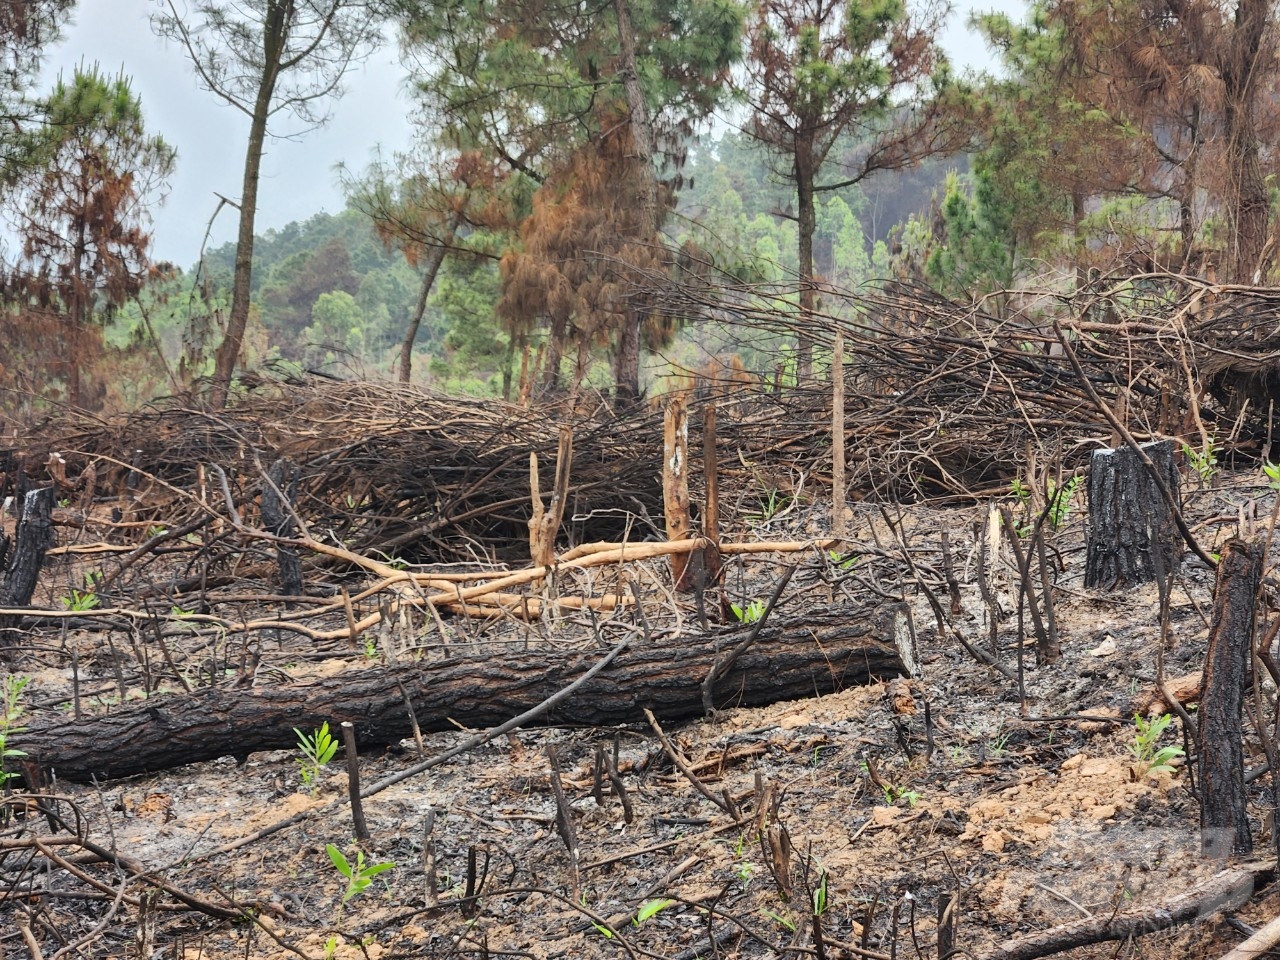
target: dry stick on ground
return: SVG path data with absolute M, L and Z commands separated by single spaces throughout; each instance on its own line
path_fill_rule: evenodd
M 1280 917 L 1277 917 L 1256 931 L 1243 942 L 1221 957 L 1220 960 L 1259 960 L 1280 942 Z
M 734 812 L 724 798 L 717 796 L 706 787 L 697 776 L 686 759 L 665 734 L 651 710 L 645 708 L 643 712 L 651 727 L 654 731 L 671 761 L 699 793 L 730 816 L 734 816 Z
M 1037 663 L 1052 663 L 1060 654 L 1056 651 L 1051 651 L 1051 644 L 1042 619 L 1031 576 L 1029 557 L 1023 549 L 1017 529 L 1007 506 L 1000 506 L 1000 512 L 1006 534 L 1011 546 L 1019 572 L 1021 593 L 1027 599 L 1037 640 Z M 1039 524 L 1033 535 L 1040 536 Z
M 1049 572 L 1050 566 L 1048 561 L 1042 516 L 1042 521 L 1037 523 L 1034 544 L 1037 553 L 1039 576 L 1045 610 L 1045 616 L 1048 644 L 1044 652 L 1044 663 L 1053 663 L 1061 657 L 1061 651 L 1057 623 L 1055 603 L 1053 597 L 1053 586 L 1050 582 Z
M 786 571 L 776 586 L 767 603 L 765 608 L 747 636 L 734 647 L 723 659 L 716 662 L 708 673 L 702 684 L 702 702 L 705 715 L 710 716 L 714 714 L 715 710 L 712 700 L 712 692 L 717 679 L 727 673 L 738 659 L 757 639 L 773 611 L 783 592 L 797 569 L 797 565 L 792 564 Z
M 663 447 L 661 469 L 666 539 L 671 542 L 689 538 L 691 531 L 689 480 L 689 441 L 687 401 L 683 392 L 677 392 L 669 398 L 664 410 Z M 672 580 L 678 592 L 689 587 L 685 575 L 689 562 L 689 554 L 673 554 L 671 558 Z
M 421 597 L 398 597 L 391 606 L 392 612 L 404 604 L 442 606 L 454 610 L 478 609 L 483 614 L 492 613 L 492 607 L 467 607 L 472 600 L 493 598 L 514 611 L 526 603 L 534 616 L 542 609 L 538 598 L 503 592 L 503 588 L 524 585 L 544 578 L 552 573 L 550 567 L 534 567 L 512 572 L 465 575 L 469 579 L 496 575 L 496 580 L 464 589 L 452 584 L 448 591 Z M 295 621 L 345 609 L 341 596 L 321 605 L 268 619 L 236 621 L 208 614 L 186 614 L 176 619 L 185 624 L 206 624 L 220 635 L 264 630 L 287 630 L 317 641 L 350 639 L 350 627 L 320 631 Z M 585 544 L 564 554 L 555 568 L 560 571 L 584 569 L 693 551 L 705 546 L 708 541 L 702 538 L 675 542 L 606 543 Z M 36 619 L 101 618 L 113 616 L 140 618 L 154 614 L 125 607 L 102 608 L 89 611 L 49 610 L 16 607 L 0 609 L 0 616 L 11 615 Z M 733 555 L 797 552 L 828 547 L 834 541 L 822 540 L 750 542 L 720 545 L 721 553 Z M 411 582 L 438 588 L 437 576 L 416 574 L 386 567 L 387 575 L 378 583 L 349 598 L 355 603 L 396 585 Z M 339 556 L 376 573 L 385 565 L 338 548 L 321 545 L 326 555 Z M 561 598 L 554 603 L 576 609 L 582 605 L 597 605 L 613 610 L 615 597 L 598 598 Z M 383 613 L 375 611 L 354 624 L 359 633 L 381 622 Z M 277 539 L 266 533 L 243 526 L 243 533 L 270 541 Z M 316 541 L 295 541 L 300 546 L 314 546 Z
M 360 789 L 359 762 L 354 723 L 344 720 L 340 725 L 344 744 L 348 777 L 348 796 L 351 809 L 355 839 L 361 844 L 368 843 L 371 838 L 361 802 Z
M 848 525 L 846 515 L 845 408 L 844 357 L 844 342 L 843 327 L 837 326 L 833 348 L 831 374 L 833 393 L 831 446 L 832 450 L 832 533 L 834 538 L 842 541 L 848 538 Z
M 1054 317 L 1052 324 L 1059 341 L 1069 362 L 1091 400 L 1113 428 L 1124 440 L 1142 462 L 1165 501 L 1175 523 L 1189 548 L 1211 569 L 1217 568 L 1217 561 L 1201 547 L 1187 524 L 1179 505 L 1154 462 L 1123 423 L 1100 396 L 1089 379 L 1058 320 Z
M 556 823 L 557 831 L 566 847 L 570 863 L 570 886 L 571 896 L 575 901 L 581 899 L 581 880 L 580 869 L 581 851 L 575 825 L 573 811 L 564 792 L 556 745 L 548 743 L 545 750 L 550 766 L 550 781 L 556 805 Z
M 1035 960 L 1071 949 L 1103 942 L 1126 941 L 1139 936 L 1210 916 L 1248 900 L 1258 877 L 1275 872 L 1276 860 L 1265 862 L 1238 866 L 1217 873 L 1180 894 L 1137 911 L 1109 917 L 1090 917 L 1013 939 L 986 956 L 985 960 Z
M 494 728 L 473 736 L 449 749 L 411 767 L 376 782 L 363 790 L 361 796 L 366 799 L 509 732 L 538 718 L 550 710 L 604 670 L 624 651 L 630 642 L 629 637 L 619 642 L 599 661 L 580 677 L 531 709 Z M 344 797 L 323 806 L 286 818 L 239 839 L 192 858 L 193 861 L 205 860 L 238 849 L 318 815 L 329 815 L 340 809 L 346 802 Z

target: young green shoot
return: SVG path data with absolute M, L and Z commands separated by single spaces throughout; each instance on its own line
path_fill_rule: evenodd
M 1206 439 L 1203 451 L 1197 451 L 1184 442 L 1181 449 L 1188 461 L 1199 477 L 1203 485 L 1207 486 L 1211 483 L 1216 472 L 1218 463 L 1215 437 L 1211 436 Z
M 1146 720 L 1139 714 L 1135 714 L 1134 720 L 1136 729 L 1133 741 L 1127 746 L 1142 769 L 1142 776 L 1156 772 L 1170 772 L 1174 770 L 1172 761 L 1183 756 L 1185 752 L 1181 746 L 1169 745 L 1157 748 L 1157 743 L 1173 718 L 1168 714 L 1163 714 L 1151 720 Z
M 5 760 L 26 756 L 25 752 L 8 745 L 10 734 L 19 733 L 27 728 L 18 723 L 25 711 L 22 700 L 24 690 L 31 678 L 8 674 L 0 686 L 0 787 L 4 787 L 9 781 L 18 775 L 5 771 Z
M 395 867 L 395 862 L 385 862 L 366 864 L 363 851 L 357 850 L 355 865 L 350 863 L 341 850 L 332 844 L 326 844 L 326 851 L 335 868 L 348 882 L 342 898 L 342 905 L 347 904 L 350 900 L 364 892 L 370 885 L 374 877 Z
M 637 927 L 663 910 L 677 903 L 672 899 L 656 899 L 648 901 L 642 905 L 632 921 L 633 925 Z
M 821 918 L 826 912 L 828 905 L 828 892 L 827 875 L 824 869 L 820 874 L 819 885 L 812 891 L 813 911 L 814 915 Z
M 302 757 L 297 760 L 300 767 L 300 776 L 303 787 L 311 791 L 318 779 L 320 772 L 333 759 L 339 744 L 331 735 L 327 721 L 310 737 L 294 727 Z
M 1057 530 L 1065 524 L 1069 518 L 1071 511 L 1071 503 L 1077 491 L 1084 479 L 1082 475 L 1074 475 L 1058 488 L 1053 481 L 1049 480 L 1049 511 L 1048 518 L 1051 529 Z
M 1268 480 L 1268 486 L 1273 490 L 1280 491 L 1280 464 L 1267 462 L 1263 466 L 1263 470 Z
M 752 624 L 757 622 L 763 617 L 766 607 L 765 601 L 759 598 L 755 598 L 744 607 L 736 603 L 730 603 L 731 610 L 735 617 L 744 624 Z
M 95 609 L 100 603 L 97 593 L 72 589 L 69 595 L 62 597 L 61 601 L 66 609 L 75 612 L 85 612 Z

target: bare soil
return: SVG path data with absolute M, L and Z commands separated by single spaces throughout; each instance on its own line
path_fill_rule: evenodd
M 1076 919 L 1151 909 L 1222 866 L 1201 856 L 1197 806 L 1183 761 L 1149 773 L 1133 754 L 1135 712 L 1159 712 L 1152 695 L 1159 665 L 1171 680 L 1200 670 L 1213 582 L 1211 571 L 1188 559 L 1173 580 L 1168 643 L 1161 638 L 1159 594 L 1154 585 L 1118 594 L 1083 590 L 1083 503 L 1049 539 L 1059 572 L 1054 594 L 1063 658 L 1037 667 L 1029 624 L 1019 632 L 1015 574 L 1005 560 L 999 575 L 999 661 L 1017 672 L 1021 644 L 1025 702 L 1013 682 L 969 656 L 948 630 L 986 648 L 990 629 L 975 577 L 987 507 L 902 507 L 904 538 L 924 581 L 942 597 L 940 532 L 947 529 L 963 602 L 943 632 L 878 507 L 858 506 L 849 550 L 835 560 L 818 549 L 806 555 L 785 600 L 788 616 L 848 593 L 911 603 L 922 672 L 819 698 L 735 710 L 667 731 L 711 794 L 731 797 L 739 819 L 705 797 L 672 764 L 651 729 L 520 729 L 365 800 L 371 834 L 364 861 L 396 864 L 349 901 L 325 845 L 358 855 L 345 796 L 347 777 L 339 756 L 310 790 L 302 787 L 297 752 L 255 753 L 241 766 L 231 758 L 95 787 L 58 786 L 97 843 L 121 851 L 173 886 L 209 902 L 245 909 L 240 922 L 216 921 L 102 862 L 78 862 L 97 889 L 21 844 L 53 832 L 37 815 L 13 820 L 0 833 L 0 873 L 10 892 L 0 904 L 0 951 L 5 957 L 50 956 L 121 957 L 209 958 L 328 957 L 936 957 L 938 905 L 959 891 L 958 949 L 979 958 L 1019 935 Z M 502 622 L 402 622 L 365 650 L 308 647 L 298 636 L 261 641 L 255 684 L 288 683 L 392 657 L 439 656 L 443 642 L 504 653 L 512 636 L 551 646 L 594 644 L 592 617 L 576 616 L 525 626 Z M 140 697 L 145 645 L 114 624 L 40 628 L 12 669 L 27 677 L 28 721 L 69 709 L 71 673 L 65 651 L 77 651 L 82 707 L 95 712 Z M 1233 915 L 1062 954 L 1079 957 L 1218 957 L 1280 910 L 1280 896 L 1260 889 Z M 1186 497 L 1200 537 L 1209 546 L 1237 532 L 1242 509 L 1253 500 L 1270 510 L 1261 474 L 1225 478 Z M 826 533 L 822 508 L 797 502 L 771 519 L 744 517 L 727 539 L 782 539 Z M 691 600 L 675 601 L 661 563 L 633 573 L 656 629 L 695 616 Z M 177 650 L 179 668 L 223 683 L 239 652 L 206 639 Z M 740 603 L 768 594 L 783 565 L 765 557 L 728 570 L 729 593 Z M 36 602 L 53 607 L 83 578 L 86 559 L 52 561 Z M 576 833 L 578 870 L 558 828 L 547 747 L 555 745 Z M 607 782 L 594 797 L 595 751 L 616 749 L 633 820 Z M 366 785 L 418 761 L 409 740 L 398 750 L 360 758 Z M 1250 787 L 1256 846 L 1271 847 L 1269 781 L 1263 776 Z M 325 812 L 229 852 L 218 848 L 312 808 Z M 427 736 L 425 754 L 438 754 L 474 731 Z M 246 580 L 234 588 L 243 595 L 272 593 L 269 582 Z M 1176 719 L 1157 746 L 1181 745 Z M 1245 745 L 1248 767 L 1265 762 L 1253 740 Z M 633 610 L 602 615 L 634 626 Z M 814 903 L 824 947 L 815 949 Z

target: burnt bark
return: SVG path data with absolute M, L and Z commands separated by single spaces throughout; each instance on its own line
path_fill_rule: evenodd
M 267 471 L 267 481 L 263 485 L 260 508 L 264 527 L 268 532 L 283 538 L 290 538 L 296 535 L 296 525 L 289 507 L 296 495 L 296 474 L 294 464 L 286 458 L 274 462 Z M 300 596 L 304 594 L 301 564 L 297 550 L 284 543 L 277 543 L 277 558 L 280 570 L 281 584 L 281 594 L 288 596 Z
M 1155 581 L 1159 573 L 1176 570 L 1182 555 L 1183 543 L 1171 510 L 1154 478 L 1133 449 L 1123 447 L 1113 450 L 1098 450 L 1092 456 L 1087 487 L 1089 510 L 1085 587 L 1115 590 Z M 1174 497 L 1178 499 L 1179 477 L 1171 441 L 1142 445 Z
M 124 777 L 232 755 L 242 759 L 254 751 L 295 747 L 294 727 L 304 730 L 351 721 L 362 749 L 396 743 L 413 733 L 404 702 L 406 693 L 423 733 L 496 726 L 540 703 L 588 670 L 601 656 L 597 650 L 565 654 L 547 652 L 461 657 L 408 667 L 362 670 L 292 685 L 240 689 L 208 688 L 190 695 L 152 696 L 144 705 L 99 717 L 34 724 L 11 743 L 26 752 L 29 760 L 65 781 Z M 716 708 L 761 706 L 781 700 L 823 695 L 879 677 L 907 673 L 895 644 L 906 609 L 896 604 L 870 609 L 843 609 L 798 621 L 770 623 L 714 684 L 711 698 Z M 703 715 L 702 680 L 751 627 L 740 627 L 658 643 L 638 643 L 544 717 L 545 724 L 610 725 L 642 721 L 645 707 L 667 722 Z
M 54 504 L 54 487 L 47 487 L 26 492 L 23 498 L 21 512 L 13 545 L 5 539 L 0 555 L 8 558 L 3 580 L 0 584 L 0 606 L 11 608 L 29 605 L 34 592 L 47 550 L 53 545 L 55 538 L 52 521 L 52 511 Z M 19 637 L 15 629 L 22 618 L 18 616 L 2 616 L 0 620 L 0 650 L 14 645 Z
M 1200 703 L 1197 740 L 1202 831 L 1207 845 L 1211 843 L 1214 831 L 1232 831 L 1232 852 L 1247 855 L 1253 848 L 1247 815 L 1242 742 L 1242 714 L 1253 644 L 1255 600 L 1261 576 L 1264 551 L 1261 544 L 1233 540 L 1224 545 L 1218 569 Z

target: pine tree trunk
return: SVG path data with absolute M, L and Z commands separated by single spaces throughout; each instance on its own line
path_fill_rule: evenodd
M 653 162 L 654 136 L 647 104 L 636 66 L 636 41 L 627 0 L 614 0 L 614 10 L 619 32 L 620 75 L 628 105 L 638 202 L 643 212 L 643 227 L 648 235 L 637 239 L 643 243 L 658 243 L 661 215 L 657 177 Z M 641 327 L 650 308 L 648 297 L 634 297 L 626 307 L 619 332 L 615 368 L 615 407 L 621 412 L 634 407 L 640 396 Z
M 812 143 L 797 139 L 794 161 L 794 171 L 797 188 L 799 292 L 800 313 L 797 343 L 797 359 L 796 378 L 798 386 L 808 383 L 812 378 L 814 339 L 809 332 L 816 308 L 816 298 L 814 286 L 814 259 L 813 246 L 816 224 L 815 170 Z
M 1218 68 L 1222 78 L 1224 131 L 1227 150 L 1228 191 L 1227 200 L 1229 282 L 1245 284 L 1262 283 L 1265 266 L 1262 261 L 1267 238 L 1270 209 L 1269 191 L 1262 173 L 1256 106 L 1261 59 L 1268 47 L 1265 36 L 1270 26 L 1270 0 L 1237 0 L 1229 43 L 1223 44 Z
M 1091 460 L 1088 487 L 1089 515 L 1085 579 L 1085 587 L 1109 590 L 1121 589 L 1156 580 L 1160 573 L 1172 573 L 1181 559 L 1183 543 L 1168 506 L 1157 485 L 1136 453 L 1127 446 L 1116 449 L 1095 451 Z M 1168 488 L 1178 497 L 1179 475 L 1174 460 L 1174 447 L 1170 441 L 1145 444 L 1143 448 L 1155 464 Z
M 245 156 L 231 306 L 227 329 L 216 352 L 210 399 L 213 409 L 225 408 L 233 374 L 240 357 L 250 309 L 254 231 L 261 162 L 274 90 L 280 71 L 279 57 L 284 48 L 290 23 L 286 4 L 274 2 L 268 4 L 267 17 L 263 25 L 265 64 L 254 106 Z
M 463 219 L 461 213 L 454 212 L 447 223 L 444 237 L 440 237 L 440 244 L 431 248 L 423 273 L 419 294 L 414 311 L 401 344 L 398 371 L 398 380 L 402 383 L 411 383 L 412 361 L 412 350 L 425 314 L 428 301 L 449 246 L 453 243 Z
M 1242 714 L 1253 647 L 1255 600 L 1261 575 L 1264 552 L 1261 544 L 1231 540 L 1223 547 L 1217 576 L 1200 703 L 1197 748 L 1199 759 L 1198 779 L 1203 839 L 1207 851 L 1217 848 L 1225 851 L 1227 845 L 1215 843 L 1214 831 L 1230 831 L 1232 853 L 1243 855 L 1253 850 L 1248 820 L 1244 776 Z

